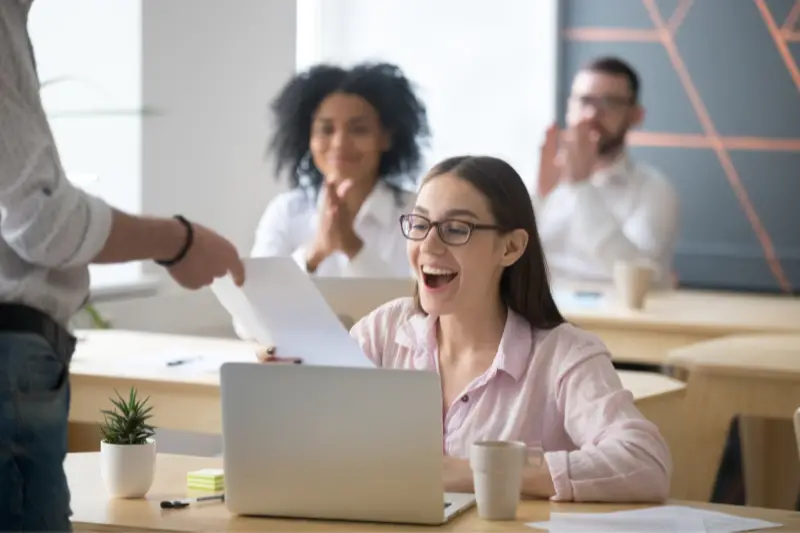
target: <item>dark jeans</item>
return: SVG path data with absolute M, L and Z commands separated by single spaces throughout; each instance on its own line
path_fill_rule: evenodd
M 70 495 L 63 465 L 68 448 L 67 431 L 70 398 L 69 375 L 69 360 L 57 354 L 43 338 L 33 334 L 0 332 L 0 531 L 38 531 L 61 532 L 71 531 L 70 514 Z

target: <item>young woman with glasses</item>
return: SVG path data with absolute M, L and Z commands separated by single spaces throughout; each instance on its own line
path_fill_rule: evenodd
M 564 321 L 553 299 L 530 198 L 521 177 L 504 161 L 489 157 L 456 157 L 441 162 L 423 179 L 414 208 L 400 217 L 400 231 L 407 241 L 408 258 L 418 280 L 415 296 L 388 302 L 358 322 L 350 331 L 365 353 L 380 367 L 437 371 L 441 377 L 445 460 L 445 491 L 472 492 L 472 476 L 467 459 L 471 443 L 480 440 L 520 440 L 530 445 L 541 444 L 545 452 L 542 465 L 525 470 L 522 492 L 527 497 L 549 497 L 556 500 L 621 502 L 662 501 L 668 497 L 672 465 L 669 449 L 655 425 L 645 419 L 634 405 L 632 393 L 624 389 L 612 364 L 609 351 L 599 338 Z M 273 355 L 261 360 L 281 361 Z

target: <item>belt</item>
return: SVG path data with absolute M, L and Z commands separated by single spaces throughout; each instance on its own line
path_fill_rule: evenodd
M 76 343 L 76 338 L 57 322 L 45 313 L 31 307 L 19 304 L 0 303 L 0 332 L 15 333 L 28 333 L 40 336 L 49 343 L 54 351 L 65 361 L 69 361 L 75 349 Z

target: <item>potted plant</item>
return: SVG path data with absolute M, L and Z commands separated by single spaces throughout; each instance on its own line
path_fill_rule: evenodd
M 117 398 L 110 398 L 115 409 L 103 410 L 104 420 L 100 427 L 103 437 L 101 441 L 101 474 L 108 491 L 116 498 L 141 498 L 150 490 L 154 478 L 156 455 L 156 444 L 154 438 L 154 427 L 149 424 L 152 407 L 147 405 L 149 397 L 142 401 L 138 398 L 136 389 L 131 387 L 128 398 L 123 398 L 116 390 Z

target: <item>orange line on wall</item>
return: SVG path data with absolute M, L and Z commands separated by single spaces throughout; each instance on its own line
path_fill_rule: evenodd
M 794 4 L 782 26 L 782 30 L 788 32 L 792 32 L 796 27 L 798 20 L 800 20 L 800 0 L 795 0 Z
M 713 149 L 713 142 L 703 134 L 685 134 L 639 131 L 628 133 L 627 143 L 636 146 L 699 149 Z M 755 151 L 800 152 L 800 139 L 783 139 L 752 137 L 720 137 L 720 141 L 725 148 L 730 150 Z
M 615 42 L 622 42 L 626 41 L 639 42 L 659 42 L 658 34 L 653 30 L 646 30 L 619 28 L 585 27 L 579 28 L 571 28 L 564 30 L 564 37 L 569 40 L 580 41 Z
M 766 25 L 768 30 L 772 36 L 779 53 L 784 62 L 786 67 L 792 78 L 799 93 L 800 91 L 800 70 L 795 62 L 787 43 L 787 41 L 781 34 L 781 32 L 766 5 L 764 0 L 754 0 Z
M 671 34 L 675 35 L 686 17 L 693 4 L 693 0 L 680 0 L 680 2 L 671 16 L 667 25 Z
M 742 183 L 728 152 L 721 139 L 675 43 L 656 5 L 654 0 L 642 0 L 659 35 L 662 43 L 692 105 L 703 129 L 722 166 L 727 178 L 745 213 L 762 247 L 768 264 L 780 287 L 786 292 L 791 292 L 791 286 L 784 272 L 776 253 L 770 237 L 762 223 Z

